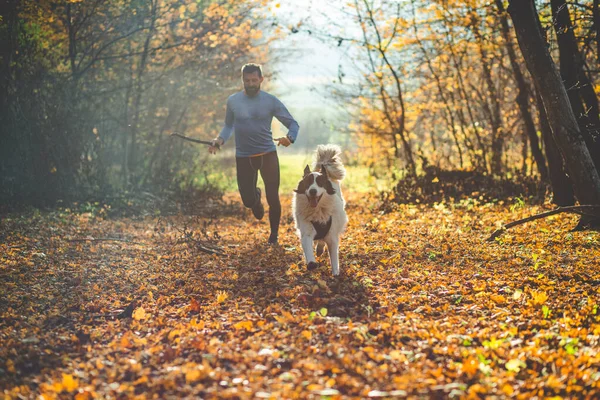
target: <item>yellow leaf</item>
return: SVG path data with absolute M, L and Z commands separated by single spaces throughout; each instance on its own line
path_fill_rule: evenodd
M 78 380 L 74 379 L 72 375 L 70 374 L 64 374 L 63 372 L 62 377 L 62 383 L 63 389 L 69 392 L 76 390 L 79 386 Z
M 512 386 L 509 384 L 507 383 L 503 385 L 502 388 L 503 393 L 507 395 L 507 396 L 511 396 L 514 392 L 514 390 Z
M 301 335 L 307 339 L 308 340 L 310 340 L 312 337 L 312 332 L 309 331 L 309 330 L 305 330 L 301 332 Z
M 136 386 L 142 384 L 148 383 L 149 381 L 149 380 L 147 376 L 148 375 L 144 375 L 138 379 L 132 383 L 134 384 L 132 385 Z
M 541 291 L 535 291 L 533 289 L 531 293 L 534 305 L 543 305 L 546 301 L 548 299 L 548 295 L 545 292 Z
M 76 394 L 74 398 L 76 400 L 89 400 L 94 398 L 98 396 L 96 394 L 96 396 L 90 392 L 86 390 L 87 391 L 83 391 Z
M 489 296 L 494 302 L 498 304 L 502 304 L 506 303 L 506 300 L 504 296 L 500 295 L 493 294 Z
M 210 370 L 204 365 L 192 363 L 188 363 L 183 367 L 183 371 L 185 374 L 185 378 L 187 383 L 192 383 L 201 380 L 205 378 L 209 375 Z
M 217 303 L 221 303 L 225 302 L 228 298 L 228 294 L 226 292 L 222 291 L 218 291 L 217 294 Z
M 146 318 L 146 314 L 145 310 L 141 307 L 137 307 L 133 313 L 133 318 L 136 320 L 142 320 Z
M 243 321 L 235 324 L 234 323 L 234 327 L 236 330 L 245 329 L 246 331 L 250 331 L 251 330 L 253 326 L 253 322 L 251 321 Z
M 201 379 L 202 375 L 202 372 L 198 370 L 190 370 L 192 371 L 188 371 L 185 375 L 186 383 L 192 383 Z
M 53 391 L 57 393 L 58 393 L 62 392 L 63 388 L 63 387 L 62 383 L 58 382 L 54 382 L 52 386 Z
M 125 334 L 121 339 L 120 342 L 120 346 L 124 348 L 127 348 L 131 346 L 131 342 L 128 337 L 129 336 Z
M 479 366 L 479 362 L 473 355 L 465 360 L 464 361 L 462 365 L 462 371 L 468 375 L 469 376 L 473 376 L 477 373 Z
M 181 330 L 177 329 L 174 329 L 169 333 L 168 338 L 169 340 L 173 340 L 176 336 L 180 336 L 181 334 Z

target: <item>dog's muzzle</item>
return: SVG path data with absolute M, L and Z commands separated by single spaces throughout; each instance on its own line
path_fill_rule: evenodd
M 316 208 L 323 195 L 322 193 L 320 196 L 313 196 L 307 195 L 307 198 L 311 207 L 314 208 Z

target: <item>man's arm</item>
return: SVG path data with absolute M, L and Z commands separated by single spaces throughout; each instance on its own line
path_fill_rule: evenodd
M 295 142 L 298 135 L 299 129 L 299 125 L 286 108 L 280 100 L 276 99 L 274 115 L 288 130 L 288 139 L 293 143 Z
M 221 139 L 221 145 L 225 143 L 231 136 L 233 131 L 234 118 L 234 114 L 232 108 L 230 104 L 230 97 L 227 102 L 225 121 L 224 125 L 217 139 Z

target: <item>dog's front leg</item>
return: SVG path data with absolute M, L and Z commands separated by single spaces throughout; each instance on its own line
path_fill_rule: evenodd
M 301 237 L 301 242 L 305 257 L 306 262 L 308 270 L 312 270 L 318 267 L 319 264 L 316 261 L 313 250 L 313 237 L 311 236 L 305 235 Z
M 332 274 L 335 276 L 339 275 L 339 239 L 335 238 L 337 239 L 332 239 L 327 243 L 328 251 L 330 255 L 330 259 L 332 268 Z

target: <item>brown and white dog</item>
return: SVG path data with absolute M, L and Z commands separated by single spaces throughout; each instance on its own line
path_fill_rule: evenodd
M 348 220 L 345 210 L 345 202 L 342 196 L 341 184 L 346 172 L 340 156 L 342 151 L 338 145 L 327 144 L 318 146 L 315 152 L 314 171 L 307 165 L 304 171 L 304 176 L 294 191 L 293 204 L 293 214 L 298 235 L 300 238 L 308 270 L 316 269 L 319 265 L 316 261 L 313 249 L 314 242 L 317 241 L 317 256 L 322 255 L 326 243 L 329 253 L 333 276 L 339 275 L 339 246 L 340 238 L 346 227 Z

